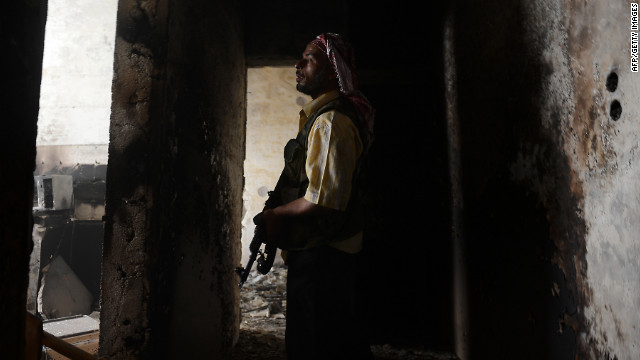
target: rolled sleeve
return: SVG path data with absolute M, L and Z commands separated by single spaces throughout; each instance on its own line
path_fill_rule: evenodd
M 351 191 L 353 174 L 356 166 L 357 160 L 362 150 L 362 145 L 357 129 L 351 120 L 343 114 L 335 111 L 330 111 L 319 116 L 316 120 L 309 134 L 308 140 L 307 157 L 305 167 L 306 173 L 309 180 L 309 185 L 304 197 L 307 201 L 337 210 L 346 210 Z

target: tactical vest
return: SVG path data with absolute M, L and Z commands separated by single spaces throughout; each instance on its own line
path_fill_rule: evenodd
M 291 226 L 287 239 L 277 247 L 287 250 L 301 250 L 346 239 L 355 235 L 362 230 L 363 223 L 362 206 L 362 192 L 360 188 L 361 168 L 361 155 L 356 164 L 353 176 L 351 194 L 346 211 L 335 212 L 330 216 L 300 220 Z M 346 115 L 352 120 L 358 129 L 357 114 L 352 104 L 346 99 L 340 97 L 324 105 L 309 117 L 295 139 L 291 139 L 286 145 L 284 151 L 285 166 L 275 190 L 280 193 L 282 203 L 287 203 L 304 196 L 309 184 L 305 168 L 307 153 L 309 132 L 318 116 L 326 112 L 334 110 Z

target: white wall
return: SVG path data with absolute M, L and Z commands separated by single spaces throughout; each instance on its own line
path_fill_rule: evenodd
M 48 5 L 48 12 L 46 28 L 37 141 L 37 146 L 62 145 L 108 144 L 113 66 L 117 0 L 49 0 Z

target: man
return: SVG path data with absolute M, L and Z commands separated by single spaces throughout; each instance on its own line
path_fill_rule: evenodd
M 297 90 L 312 97 L 312 101 L 304 106 L 300 113 L 300 131 L 296 139 L 292 139 L 285 148 L 285 169 L 282 176 L 288 179 L 281 189 L 281 195 L 292 194 L 291 198 L 283 200 L 284 205 L 263 211 L 262 218 L 266 229 L 267 243 L 276 245 L 282 249 L 288 267 L 286 348 L 289 359 L 373 359 L 361 322 L 356 296 L 356 273 L 359 253 L 362 249 L 362 228 L 363 224 L 361 180 L 363 156 L 367 153 L 373 139 L 373 108 L 357 88 L 352 47 L 337 34 L 327 33 L 320 35 L 306 46 L 301 58 L 295 65 Z

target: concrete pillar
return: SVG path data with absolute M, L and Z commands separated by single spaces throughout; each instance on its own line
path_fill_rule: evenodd
M 245 67 L 238 5 L 232 1 L 187 3 L 169 0 L 143 1 L 123 0 L 119 3 L 108 167 L 102 280 L 100 354 L 107 357 L 227 358 L 238 335 L 239 317 L 237 279 L 234 269 L 239 263 L 243 179 L 245 99 Z

